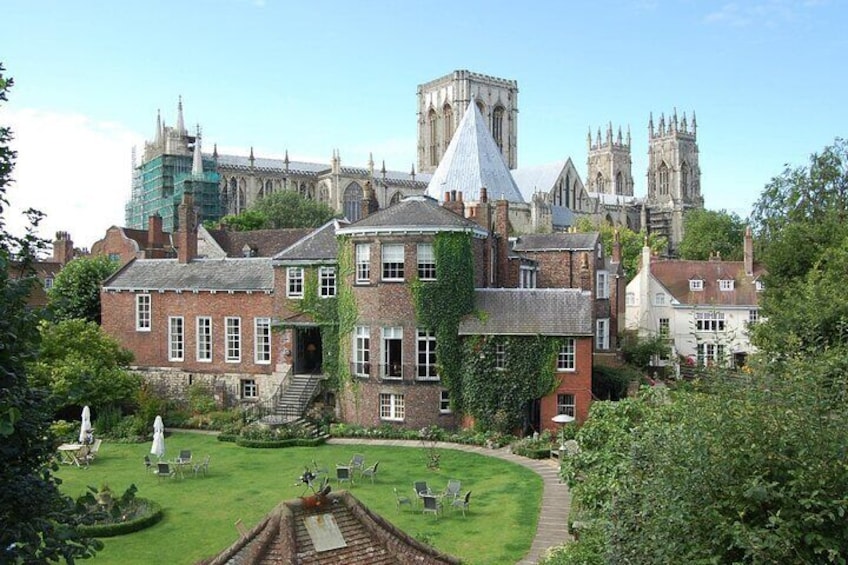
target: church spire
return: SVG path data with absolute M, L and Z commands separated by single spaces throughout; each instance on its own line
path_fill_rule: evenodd
M 203 169 L 201 149 L 201 133 L 199 123 L 196 127 L 196 135 L 193 153 L 192 175 L 197 176 L 203 176 Z
M 161 111 L 157 110 L 156 132 L 154 138 L 154 144 L 158 146 L 162 141 L 162 128 Z
M 652 113 L 651 111 L 649 114 L 649 122 L 648 126 L 649 132 L 649 137 L 653 137 L 654 135 L 654 125 Z
M 178 99 L 178 111 L 176 129 L 178 134 L 182 136 L 186 134 L 185 125 L 184 127 L 183 106 L 181 94 Z

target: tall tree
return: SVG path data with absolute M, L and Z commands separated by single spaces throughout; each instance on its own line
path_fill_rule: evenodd
M 679 247 L 680 259 L 695 260 L 708 260 L 713 253 L 718 253 L 723 260 L 742 261 L 745 224 L 735 213 L 729 213 L 724 210 L 715 211 L 703 209 L 692 209 L 685 214 L 684 221 L 684 235 Z
M 237 231 L 246 231 L 258 229 L 301 228 L 319 227 L 335 216 L 334 211 L 325 204 L 308 199 L 297 192 L 286 190 L 268 195 L 258 200 L 249 208 L 240 214 L 227 216 L 222 219 L 221 223 L 226 226 Z
M 102 545 L 99 541 L 82 538 L 76 533 L 73 501 L 60 493 L 53 463 L 53 439 L 49 431 L 50 414 L 45 392 L 31 387 L 26 374 L 26 364 L 33 359 L 38 347 L 37 315 L 26 307 L 26 300 L 36 280 L 32 266 L 36 250 L 41 242 L 33 235 L 40 214 L 30 213 L 32 224 L 25 237 L 16 237 L 6 232 L 3 213 L 8 206 L 6 187 L 10 184 L 15 155 L 8 145 L 12 138 L 10 128 L 0 126 L 0 334 L 2 341 L 0 348 L 0 461 L 0 563 L 42 563 L 63 560 L 71 564 L 78 558 L 90 556 Z M 4 67 L 0 63 L 0 102 L 5 102 L 13 80 L 4 77 Z M 10 273 L 13 263 L 18 271 L 14 277 Z
M 54 284 L 48 293 L 49 307 L 58 320 L 81 319 L 95 322 L 99 324 L 101 320 L 101 310 L 100 291 L 102 283 L 121 266 L 104 255 L 95 257 L 79 257 L 68 263 L 55 277 Z

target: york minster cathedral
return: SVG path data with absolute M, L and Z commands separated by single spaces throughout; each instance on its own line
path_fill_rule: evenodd
M 515 234 L 566 231 L 581 217 L 667 236 L 672 253 L 681 239 L 683 214 L 688 209 L 702 207 L 696 117 L 673 114 L 648 120 L 649 155 L 645 196 L 636 197 L 631 162 L 631 133 L 610 125 L 587 134 L 587 159 L 584 177 L 569 156 L 554 163 L 519 166 L 518 157 L 518 82 L 459 69 L 447 75 L 417 86 L 417 165 L 406 171 L 388 170 L 384 161 L 377 166 L 372 158 L 361 167 L 342 163 L 341 151 L 335 150 L 327 164 L 289 160 L 287 149 L 282 160 L 253 155 L 226 155 L 202 146 L 200 135 L 185 128 L 182 100 L 178 103 L 176 122 L 168 126 L 158 115 L 152 141 L 146 142 L 140 161 L 134 164 L 131 197 L 126 206 L 126 227 L 145 230 L 150 215 L 160 215 L 164 231 L 176 231 L 176 211 L 184 192 L 191 191 L 202 220 L 217 220 L 224 215 L 239 213 L 267 194 L 289 189 L 329 205 L 352 221 L 360 219 L 363 210 L 388 207 L 407 196 L 426 194 L 443 201 L 457 194 L 470 204 L 484 194 L 490 199 L 504 198 L 510 201 L 510 224 Z

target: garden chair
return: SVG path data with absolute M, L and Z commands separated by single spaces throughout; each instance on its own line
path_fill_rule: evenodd
M 370 478 L 373 485 L 374 481 L 377 473 L 379 462 L 378 460 L 375 464 L 365 469 L 361 472 L 361 476 Z
M 453 500 L 457 499 L 460 495 L 461 486 L 461 482 L 459 480 L 451 479 L 448 483 L 446 488 L 444 492 L 444 496 L 449 498 Z
M 206 455 L 202 463 L 198 463 L 193 466 L 193 472 L 195 477 L 202 473 L 204 477 L 208 475 L 208 467 L 210 459 L 210 455 Z
M 400 495 L 396 487 L 394 487 L 393 490 L 395 495 L 396 501 L 397 510 L 400 511 L 400 507 L 403 505 L 407 505 L 412 507 L 412 500 L 406 496 Z
M 158 463 L 155 473 L 160 480 L 164 477 L 168 477 L 173 478 L 176 476 L 176 471 L 167 463 Z
M 465 518 L 466 512 L 469 508 L 470 502 L 471 491 L 467 491 L 464 497 L 454 499 L 451 503 L 451 507 L 454 509 L 460 508 Z
M 151 472 L 155 470 L 149 455 L 145 455 L 144 458 L 144 463 L 146 471 L 147 472 Z
M 342 482 L 349 482 L 352 488 L 353 484 L 352 467 L 346 466 L 336 466 L 336 475 L 337 481 L 340 486 Z
M 422 513 L 432 513 L 437 516 L 438 516 L 442 509 L 442 505 L 440 500 L 437 496 L 429 494 L 422 495 L 423 506 Z
M 420 481 L 416 481 L 418 482 L 414 482 L 414 491 L 416 494 L 416 499 L 420 502 L 423 496 L 431 494 L 430 490 L 426 482 Z
M 191 450 L 181 450 L 178 459 L 179 461 L 184 463 L 186 462 L 190 462 L 192 458 L 192 454 Z
M 354 455 L 350 462 L 350 467 L 352 471 L 357 470 L 361 473 L 365 468 L 365 459 L 364 455 L 358 454 L 354 454 Z

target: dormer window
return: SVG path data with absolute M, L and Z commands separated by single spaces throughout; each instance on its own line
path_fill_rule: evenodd
M 702 291 L 704 287 L 702 279 L 689 279 L 689 285 L 690 291 Z
M 757 292 L 761 292 L 764 290 L 765 286 L 763 281 L 759 280 L 758 279 L 755 283 L 755 287 Z
M 724 279 L 719 279 L 719 289 L 722 291 L 733 291 L 735 287 L 735 281 L 731 279 L 730 280 Z

